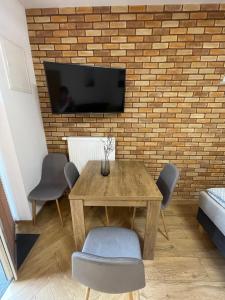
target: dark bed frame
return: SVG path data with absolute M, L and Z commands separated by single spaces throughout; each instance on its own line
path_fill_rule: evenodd
M 198 210 L 197 219 L 202 226 L 208 234 L 210 238 L 215 245 L 224 257 L 225 257 L 225 237 L 223 234 L 210 219 L 204 212 L 200 207 Z

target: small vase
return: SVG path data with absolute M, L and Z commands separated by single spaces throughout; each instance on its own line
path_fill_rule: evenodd
M 109 160 L 102 160 L 101 163 L 101 175 L 104 176 L 108 176 L 110 173 L 110 165 Z

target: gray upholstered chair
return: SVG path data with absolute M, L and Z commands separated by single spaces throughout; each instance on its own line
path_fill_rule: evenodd
M 165 221 L 164 210 L 168 205 L 172 199 L 172 195 L 175 188 L 178 180 L 179 178 L 179 171 L 177 167 L 173 164 L 169 163 L 164 166 L 164 167 L 160 174 L 158 179 L 156 183 L 159 189 L 163 196 L 163 198 L 160 211 L 166 236 L 166 237 L 169 241 L 169 235 L 166 226 Z
M 144 288 L 145 284 L 145 278 L 143 260 L 142 262 L 139 240 L 137 234 L 133 231 L 128 229 L 116 227 L 101 227 L 90 230 L 83 247 L 82 252 L 74 252 L 72 256 L 72 276 L 87 287 L 85 300 L 89 300 L 90 289 L 92 289 L 106 293 L 116 294 L 129 293 L 130 300 L 133 300 L 133 291 L 134 291 Z
M 28 199 L 32 202 L 33 224 L 35 224 L 36 220 L 36 201 L 44 202 L 53 200 L 56 201 L 58 211 L 61 223 L 63 226 L 63 221 L 58 200 L 62 196 L 65 191 L 67 187 L 67 183 L 64 174 L 64 167 L 67 162 L 67 158 L 65 154 L 59 153 L 51 153 L 46 155 L 43 161 L 42 168 L 42 172 L 41 179 L 39 183 L 29 194 Z
M 174 165 L 170 163 L 169 163 L 164 166 L 164 167 L 160 174 L 158 179 L 156 183 L 159 189 L 163 196 L 160 213 L 162 218 L 166 238 L 169 240 L 169 237 L 165 222 L 164 210 L 168 205 L 172 199 L 172 195 L 179 177 L 179 172 L 178 168 Z M 134 208 L 133 212 L 132 225 L 132 229 L 133 227 L 136 212 L 136 208 Z
M 70 191 L 76 182 L 79 176 L 79 173 L 75 165 L 71 162 L 67 162 L 64 167 L 64 174 L 68 185 L 70 189 Z

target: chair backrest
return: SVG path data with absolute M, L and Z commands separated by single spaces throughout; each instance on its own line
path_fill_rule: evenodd
M 175 188 L 177 182 L 179 178 L 179 171 L 177 167 L 175 165 L 171 164 L 166 164 L 160 174 L 158 179 L 156 183 L 159 189 L 163 196 L 162 207 L 166 207 L 169 203 L 171 201 L 173 192 Z
M 145 284 L 145 280 L 144 267 L 143 263 L 141 259 L 131 258 L 107 258 L 93 255 L 82 252 L 75 252 L 72 256 L 72 275 L 80 282 L 86 286 L 95 290 L 107 293 L 117 294 L 118 293 L 125 293 L 137 290 L 144 288 Z
M 65 165 L 64 170 L 64 174 L 68 185 L 71 190 L 72 188 L 76 182 L 79 176 L 79 173 L 75 165 L 71 162 L 67 162 Z
M 46 155 L 43 161 L 42 168 L 42 173 L 41 182 L 48 183 L 65 183 L 66 186 L 66 180 L 64 174 L 64 167 L 68 160 L 67 159 L 66 155 L 62 153 L 48 153 L 50 154 Z

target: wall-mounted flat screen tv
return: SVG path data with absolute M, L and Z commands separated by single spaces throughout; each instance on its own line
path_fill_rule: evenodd
M 125 69 L 97 67 L 83 65 L 48 62 L 44 62 L 44 66 L 46 75 L 49 94 L 53 113 L 59 114 L 74 113 L 116 113 L 124 111 L 125 83 Z

